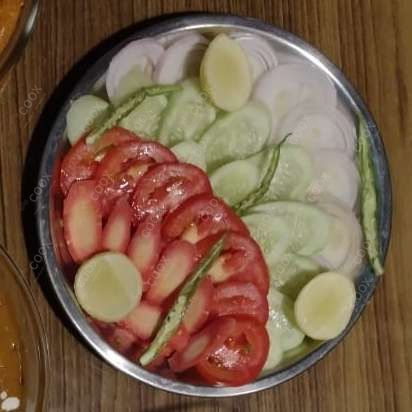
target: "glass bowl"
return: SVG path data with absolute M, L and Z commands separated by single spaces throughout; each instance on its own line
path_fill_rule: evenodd
M 24 0 L 22 9 L 16 25 L 4 49 L 0 51 L 0 93 L 4 86 L 8 73 L 20 56 L 29 37 L 33 29 L 39 6 L 39 0 Z
M 47 392 L 47 345 L 44 332 L 34 298 L 30 291 L 26 281 L 21 273 L 4 250 L 0 246 L 0 285 L 7 304 L 17 325 L 19 337 L 18 345 L 20 349 L 22 361 L 23 391 L 23 397 L 21 407 L 19 410 L 27 412 L 41 412 L 46 410 Z

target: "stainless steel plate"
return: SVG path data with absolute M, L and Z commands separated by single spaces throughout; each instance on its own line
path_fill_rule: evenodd
M 273 44 L 276 49 L 293 58 L 303 59 L 312 63 L 331 78 L 337 88 L 341 106 L 349 113 L 361 113 L 366 119 L 369 130 L 379 188 L 379 216 L 382 247 L 382 254 L 386 255 L 389 241 L 391 218 L 391 187 L 387 161 L 383 145 L 377 128 L 363 101 L 341 72 L 317 50 L 299 38 L 289 33 L 254 19 L 212 14 L 191 14 L 161 19 L 136 30 L 132 35 L 124 37 L 92 64 L 73 87 L 52 126 L 42 159 L 39 178 L 39 187 L 44 187 L 37 201 L 37 221 L 40 238 L 49 277 L 61 305 L 75 327 L 89 345 L 111 365 L 137 379 L 158 388 L 177 393 L 189 395 L 213 397 L 235 396 L 254 392 L 273 387 L 299 374 L 321 359 L 338 344 L 349 331 L 359 317 L 373 293 L 378 281 L 369 267 L 365 267 L 357 282 L 357 297 L 356 306 L 349 325 L 340 337 L 308 349 L 308 354 L 301 359 L 292 359 L 271 375 L 244 386 L 232 388 L 222 388 L 192 385 L 163 378 L 145 370 L 121 356 L 100 338 L 90 326 L 76 302 L 68 281 L 69 269 L 64 266 L 64 257 L 58 251 L 58 245 L 61 240 L 61 231 L 58 220 L 61 213 L 61 199 L 55 194 L 56 180 L 55 173 L 59 160 L 68 146 L 64 137 L 65 126 L 65 117 L 71 100 L 90 91 L 98 80 L 104 75 L 111 59 L 125 44 L 134 39 L 151 36 L 167 36 L 190 30 L 200 30 L 205 33 L 220 31 L 244 30 L 256 33 L 264 37 Z M 54 176 L 53 180 L 42 178 L 46 176 Z

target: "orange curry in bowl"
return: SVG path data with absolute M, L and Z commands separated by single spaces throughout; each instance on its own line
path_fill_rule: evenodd
M 0 0 L 0 55 L 6 47 L 17 25 L 19 17 L 23 8 L 24 0 Z
M 21 344 L 18 332 L 18 328 L 15 316 L 4 292 L 0 290 L 0 411 L 10 411 L 19 409 L 23 393 L 22 357 L 21 350 Z

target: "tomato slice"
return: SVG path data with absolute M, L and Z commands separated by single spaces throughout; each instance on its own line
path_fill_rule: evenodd
M 60 186 L 64 195 L 66 196 L 71 186 L 75 181 L 90 179 L 94 174 L 98 164 L 95 160 L 94 155 L 95 154 L 92 146 L 86 144 L 85 137 L 81 137 L 76 144 L 72 146 L 65 156 L 62 161 L 60 173 Z
M 211 312 L 211 316 L 217 317 L 220 316 L 243 315 L 247 315 L 254 318 L 257 321 L 263 324 L 267 323 L 269 310 L 266 295 L 264 294 L 252 283 L 234 281 L 230 281 L 221 284 L 216 287 L 213 296 Z
M 150 159 L 145 160 L 141 159 L 132 161 L 124 170 L 112 176 L 101 176 L 97 178 L 99 190 L 101 197 L 102 209 L 104 216 L 111 212 L 113 206 L 117 200 L 124 195 L 128 197 L 133 193 L 137 182 L 146 172 L 154 162 Z
M 111 146 L 116 146 L 124 142 L 140 140 L 140 138 L 135 134 L 128 130 L 118 126 L 116 126 L 111 129 L 107 131 L 98 139 L 96 143 L 92 145 L 93 149 L 96 154 L 102 154 L 102 152 Z
M 187 199 L 199 193 L 211 193 L 212 191 L 208 177 L 200 168 L 189 164 L 188 163 L 165 163 L 154 166 L 138 181 L 132 200 L 132 205 L 139 221 L 148 214 L 158 214 L 163 215 L 169 211 L 174 209 Z
M 102 236 L 102 220 L 101 209 L 98 197 L 95 191 L 96 186 L 93 180 L 79 181 L 73 184 L 63 204 L 63 215 L 64 237 L 70 254 L 75 262 L 81 262 L 90 257 L 100 249 Z
M 200 376 L 208 383 L 214 385 L 219 384 L 231 386 L 238 386 L 246 384 L 256 379 L 261 371 L 266 361 L 269 349 L 269 338 L 265 326 L 256 322 L 254 319 L 245 317 L 231 317 L 235 322 L 234 330 L 222 345 L 216 348 L 207 357 L 196 364 L 196 369 Z
M 132 161 L 139 160 L 151 160 L 158 163 L 167 162 L 176 162 L 176 157 L 172 152 L 164 146 L 158 143 L 149 141 L 140 141 L 135 139 L 132 141 L 128 141 L 121 143 L 110 149 L 101 162 L 96 172 L 96 179 L 104 177 L 112 177 L 116 175 L 126 168 Z
M 221 283 L 230 280 L 234 280 L 253 283 L 266 295 L 269 289 L 269 271 L 266 262 L 258 245 L 250 236 L 241 233 L 230 231 L 226 236 L 223 252 L 208 272 L 214 283 Z M 219 235 L 212 235 L 200 241 L 196 244 L 197 250 L 200 257 L 204 256 L 215 243 L 218 239 Z
M 236 331 L 234 330 L 236 323 L 233 318 L 219 318 L 211 323 L 191 338 L 185 349 L 181 352 L 176 352 L 169 360 L 169 365 L 174 372 L 181 372 L 190 368 L 205 360 L 220 347 L 224 344 L 224 342 Z
M 195 264 L 196 251 L 193 245 L 185 241 L 180 240 L 176 240 L 167 245 L 155 267 L 154 271 L 149 278 L 150 287 L 146 295 L 146 299 L 153 303 L 158 304 L 162 302 L 169 296 L 183 283 L 185 279 L 191 272 Z
M 157 215 L 149 216 L 138 225 L 138 226 L 129 244 L 127 252 L 128 256 L 133 262 L 141 274 L 143 279 L 143 290 L 147 291 L 151 285 L 153 271 L 159 259 L 162 246 L 161 231 L 161 220 Z
M 111 146 L 115 146 L 123 142 L 131 141 L 135 141 L 139 138 L 132 133 L 119 127 L 114 127 L 101 136 L 98 142 L 94 145 L 87 144 L 85 140 L 86 136 L 81 137 L 76 144 L 72 146 L 62 161 L 60 177 L 60 184 L 63 194 L 66 195 L 72 183 L 79 180 L 85 180 L 93 177 L 99 163 L 97 162 L 96 157 L 103 156 L 106 149 Z
M 183 236 L 185 240 L 194 243 L 208 236 L 228 230 L 237 231 L 241 233 L 248 234 L 248 229 L 239 217 L 223 201 L 209 193 L 205 193 L 193 196 L 180 205 L 177 209 L 168 215 L 165 220 L 162 230 L 163 236 L 168 239 L 172 239 Z
M 206 322 L 209 316 L 210 310 L 211 310 L 212 298 L 214 294 L 214 288 L 210 277 L 208 276 L 204 279 L 203 279 L 191 300 L 189 307 L 188 307 L 183 319 L 183 323 L 189 333 L 197 332 Z
M 174 353 L 180 353 L 185 349 L 188 344 L 190 340 L 190 335 L 185 327 L 182 325 L 175 334 L 161 351 L 159 355 L 147 366 L 147 369 L 154 371 L 158 371 L 160 367 L 164 365 L 169 357 Z

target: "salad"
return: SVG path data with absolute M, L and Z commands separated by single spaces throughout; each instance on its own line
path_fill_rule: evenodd
M 292 353 L 299 353 L 308 341 L 321 341 L 336 338 L 348 325 L 356 300 L 354 282 L 364 263 L 364 249 L 377 275 L 382 273 L 377 220 L 377 196 L 366 125 L 360 117 L 357 123 L 341 104 L 332 81 L 316 68 L 298 59 L 291 60 L 276 51 L 263 37 L 247 32 L 234 32 L 207 37 L 199 32 L 189 32 L 166 38 L 146 38 L 132 41 L 113 57 L 106 74 L 89 93 L 74 100 L 67 114 L 67 137 L 71 146 L 61 161 L 59 183 L 63 206 L 64 247 L 60 251 L 63 260 L 75 266 L 73 286 L 77 301 L 97 332 L 120 353 L 147 369 L 164 376 L 197 384 L 236 386 L 246 384 L 281 367 Z

